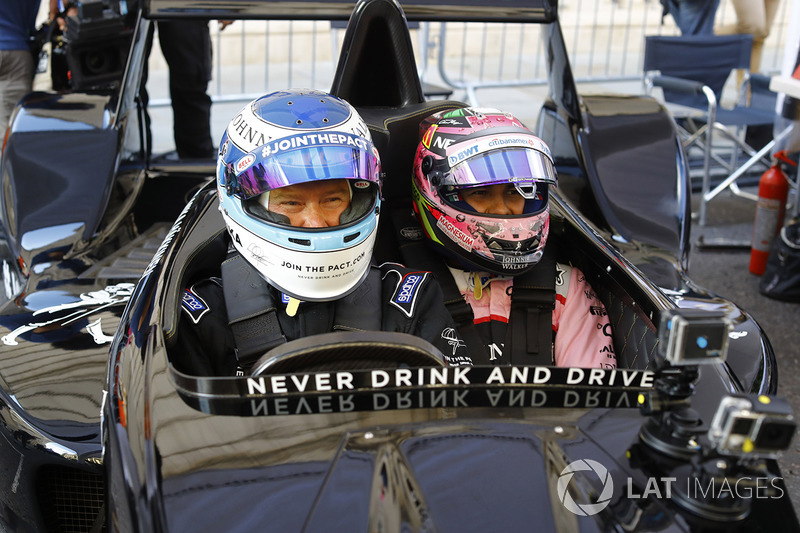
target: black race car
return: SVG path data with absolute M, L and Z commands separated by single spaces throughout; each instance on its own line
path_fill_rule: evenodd
M 687 278 L 690 188 L 685 158 L 668 113 L 656 101 L 641 96 L 579 96 L 572 77 L 554 0 L 426 0 L 292 1 L 270 0 L 144 0 L 141 6 L 110 0 L 98 16 L 95 2 L 68 23 L 79 30 L 57 52 L 69 74 L 60 91 L 31 93 L 17 108 L 3 148 L 1 178 L 3 303 L 0 312 L 0 467 L 5 481 L 0 496 L 0 524 L 13 531 L 691 531 L 797 531 L 800 526 L 775 459 L 791 442 L 796 424 L 787 403 L 777 396 L 776 364 L 770 343 L 751 316 L 731 302 L 705 291 Z M 215 161 L 177 161 L 154 157 L 141 97 L 148 36 L 158 18 L 350 20 L 330 91 L 352 103 L 366 120 L 384 162 L 386 208 L 409 205 L 411 168 L 421 120 L 435 111 L 465 107 L 461 101 L 425 99 L 415 65 L 407 20 L 514 22 L 542 24 L 550 73 L 550 94 L 533 129 L 553 150 L 560 186 L 552 192 L 552 240 L 561 259 L 580 267 L 608 308 L 618 370 L 534 366 L 446 367 L 437 349 L 417 338 L 393 333 L 334 333 L 291 341 L 263 355 L 250 376 L 206 377 L 189 374 L 171 364 L 181 339 L 178 317 L 182 289 L 199 277 L 217 274 L 229 244 L 213 184 Z M 381 220 L 380 253 L 392 254 L 394 232 L 387 217 Z M 90 60 L 99 50 L 107 60 L 100 69 Z

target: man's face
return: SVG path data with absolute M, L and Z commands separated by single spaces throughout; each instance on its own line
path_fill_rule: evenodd
M 331 227 L 339 225 L 340 216 L 350 204 L 350 195 L 349 186 L 346 179 L 337 179 L 313 182 L 309 182 L 283 187 L 270 192 L 268 209 L 272 212 L 284 215 L 289 218 L 290 225 L 296 227 Z
M 477 187 L 466 188 L 459 191 L 464 200 L 479 213 L 501 215 L 522 215 L 525 203 L 525 199 L 518 192 L 513 184 L 499 184 Z

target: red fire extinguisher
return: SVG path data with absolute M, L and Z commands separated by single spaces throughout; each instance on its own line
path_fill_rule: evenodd
M 784 217 L 789 188 L 788 178 L 781 168 L 778 160 L 796 166 L 794 162 L 786 156 L 786 151 L 779 151 L 774 156 L 772 167 L 762 174 L 759 183 L 758 196 L 751 247 L 751 253 L 749 271 L 754 274 L 759 276 L 764 274 L 771 244 L 773 239 L 783 226 Z

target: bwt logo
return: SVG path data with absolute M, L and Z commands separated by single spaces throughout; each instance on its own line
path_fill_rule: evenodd
M 562 470 L 557 483 L 557 490 L 558 496 L 561 502 L 567 510 L 579 516 L 591 516 L 600 512 L 610 503 L 613 491 L 613 480 L 605 467 L 601 464 L 595 461 L 588 459 L 580 459 L 569 464 Z M 597 502 L 592 504 L 577 504 L 573 499 L 568 490 L 569 485 L 572 480 L 574 473 L 580 471 L 594 471 L 603 484 L 603 488 Z
M 473 155 L 477 154 L 478 150 L 478 146 L 473 146 L 456 153 L 455 155 L 449 156 L 448 160 L 450 165 L 452 166 Z

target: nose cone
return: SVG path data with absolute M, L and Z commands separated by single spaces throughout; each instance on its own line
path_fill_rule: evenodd
M 514 423 L 480 420 L 409 424 L 382 428 L 347 431 L 339 441 L 322 439 L 306 443 L 292 461 L 258 469 L 210 471 L 187 478 L 165 479 L 164 490 L 172 495 L 167 504 L 167 516 L 175 523 L 190 523 L 189 509 L 201 532 L 210 524 L 261 524 L 269 531 L 598 531 L 613 530 L 620 513 L 649 518 L 650 505 L 639 508 L 647 500 L 624 501 L 625 479 L 619 463 L 600 446 L 579 428 L 577 418 L 569 419 L 571 412 L 541 423 L 519 420 Z M 612 428 L 605 436 L 615 441 L 613 448 L 635 442 L 637 425 L 626 419 L 624 426 L 605 420 Z M 672 519 L 656 508 L 659 519 L 667 529 Z

